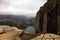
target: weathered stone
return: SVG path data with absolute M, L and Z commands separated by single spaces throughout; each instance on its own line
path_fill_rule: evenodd
M 21 40 L 20 36 L 22 33 L 24 31 L 15 27 L 4 26 L 0 26 L 0 40 Z
M 58 0 L 49 0 L 42 6 L 44 7 L 41 7 L 39 11 L 37 13 L 35 20 L 35 27 L 36 33 L 52 33 L 56 34 L 60 33 L 60 1 Z
M 50 34 L 49 33 L 45 34 L 42 34 L 30 40 L 60 40 L 60 36 L 54 34 Z
M 15 27 L 10 27 L 10 26 L 0 26 L 1 30 L 3 30 L 2 32 L 0 33 L 0 40 L 45 40 L 45 39 L 48 39 L 48 40 L 51 39 L 52 40 L 52 39 L 56 39 L 57 38 L 57 40 L 60 40 L 60 36 L 59 35 L 55 35 L 55 34 L 48 34 L 47 32 L 46 34 L 31 34 L 32 33 L 24 32 L 24 31 Z M 4 29 L 4 30 L 3 29 Z

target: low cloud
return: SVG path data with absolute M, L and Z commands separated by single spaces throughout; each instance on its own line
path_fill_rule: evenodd
M 35 16 L 37 11 L 39 10 L 39 8 L 48 0 L 0 0 L 0 14 L 3 13 L 4 14 L 8 14 L 6 13 L 14 15 L 19 15 L 23 14 L 24 15 L 30 15 Z

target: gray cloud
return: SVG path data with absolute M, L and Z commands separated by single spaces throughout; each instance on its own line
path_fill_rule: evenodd
M 0 0 L 0 12 L 3 13 L 1 12 L 7 12 L 11 14 L 14 14 L 18 15 L 19 14 L 23 14 L 26 15 L 24 14 L 28 15 L 32 15 L 32 16 L 36 15 L 36 13 L 39 9 L 46 1 L 47 0 Z M 22 12 L 23 13 L 21 13 L 21 12 Z M 5 14 L 6 14 L 7 13 L 5 13 Z

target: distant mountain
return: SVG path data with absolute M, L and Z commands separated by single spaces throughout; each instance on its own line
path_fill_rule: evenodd
M 22 15 L 0 15 L 0 25 L 4 25 L 15 26 L 18 28 L 23 29 L 27 28 L 29 26 L 34 26 L 34 18 L 36 17 L 29 17 Z
M 32 19 L 30 20 L 34 20 L 34 17 L 29 17 L 22 15 L 0 15 L 0 19 L 7 19 L 17 21 L 26 21 Z

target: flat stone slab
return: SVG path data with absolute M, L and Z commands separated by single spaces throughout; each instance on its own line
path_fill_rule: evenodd
M 45 34 L 41 34 L 41 35 L 36 37 L 30 40 L 60 40 L 60 36 L 58 35 L 47 33 Z

